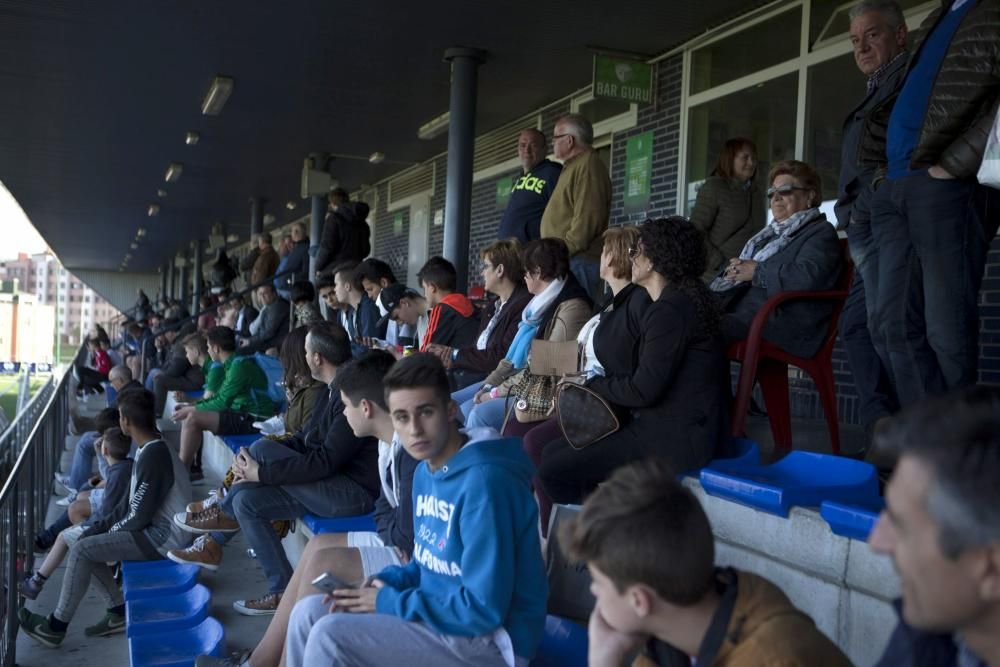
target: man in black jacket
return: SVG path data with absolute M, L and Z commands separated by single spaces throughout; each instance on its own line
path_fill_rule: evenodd
M 272 284 L 268 283 L 258 287 L 256 293 L 262 308 L 256 319 L 249 326 L 250 337 L 242 339 L 237 354 L 242 355 L 251 355 L 257 352 L 265 352 L 271 348 L 279 348 L 289 330 L 290 304 L 278 296 Z
M 194 333 L 193 321 L 182 327 L 178 327 L 176 322 L 164 321 L 165 328 L 163 335 L 170 344 L 169 350 L 163 363 L 153 378 L 153 386 L 155 398 L 155 411 L 158 419 L 162 417 L 168 391 L 176 390 L 188 392 L 200 390 L 204 384 L 205 380 L 201 368 L 191 365 L 188 360 L 184 345 L 184 341 L 189 334 Z
M 340 187 L 329 192 L 329 212 L 325 220 L 320 241 L 320 247 L 316 257 L 316 276 L 339 263 L 347 261 L 360 262 L 370 253 L 370 229 L 366 220 L 370 208 L 363 202 L 351 202 L 348 193 Z
M 211 570 L 217 569 L 222 559 L 221 546 L 238 530 L 243 529 L 267 577 L 269 589 L 261 598 L 235 601 L 234 608 L 244 615 L 266 615 L 274 613 L 293 572 L 272 525 L 273 520 L 298 518 L 307 513 L 329 516 L 356 516 L 371 512 L 380 487 L 377 468 L 378 446 L 374 437 L 355 437 L 344 413 L 344 405 L 334 383 L 339 367 L 351 359 L 351 346 L 345 330 L 334 322 L 318 322 L 311 326 L 305 342 L 306 360 L 314 378 L 330 386 L 328 390 L 319 394 L 309 420 L 302 431 L 281 442 L 263 439 L 238 453 L 232 467 L 237 479 L 222 502 L 193 513 L 180 513 L 174 517 L 175 524 L 190 532 L 203 534 L 191 548 L 172 550 L 167 556 L 176 562 L 197 564 Z
M 1000 223 L 1000 191 L 980 185 L 976 177 L 1000 100 L 1000 5 L 993 0 L 945 0 L 923 23 L 908 63 L 905 79 L 888 120 L 886 142 L 887 175 L 872 200 L 872 231 L 877 249 L 878 278 L 873 306 L 869 307 L 874 334 L 884 339 L 897 395 L 904 406 L 978 381 L 979 292 L 989 246 Z
M 885 508 L 868 540 L 872 550 L 890 556 L 901 581 L 900 621 L 878 666 L 949 667 L 983 667 L 1000 665 L 1000 484 L 1000 389 L 980 385 L 915 405 L 878 428 L 876 445 L 899 455 L 899 462 L 885 492 Z
M 875 279 L 871 272 L 875 265 L 869 261 L 873 251 L 869 208 L 875 169 L 886 166 L 884 161 L 866 160 L 860 146 L 863 138 L 881 144 L 881 149 L 874 152 L 884 154 L 884 132 L 872 132 L 873 126 L 890 111 L 902 80 L 906 62 L 907 29 L 902 10 L 894 0 L 863 0 L 851 10 L 850 36 L 856 63 L 861 73 L 867 77 L 866 95 L 844 120 L 839 195 L 835 208 L 838 227 L 847 229 L 850 250 L 855 269 L 851 290 L 840 317 L 839 328 L 859 397 L 859 409 L 866 434 L 864 447 L 868 447 L 875 422 L 897 410 L 890 377 L 874 345 L 869 331 L 865 292 L 866 280 L 873 284 Z

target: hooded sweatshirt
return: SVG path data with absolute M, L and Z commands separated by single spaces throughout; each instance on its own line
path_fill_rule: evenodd
M 429 322 L 420 347 L 423 352 L 429 344 L 434 343 L 449 347 L 458 348 L 474 345 L 478 336 L 478 322 L 475 316 L 475 306 L 465 295 L 458 293 L 451 293 L 444 297 L 439 304 L 430 311 Z
M 543 632 L 548 589 L 538 534 L 538 513 L 531 489 L 532 465 L 515 438 L 502 438 L 492 428 L 466 430 L 470 441 L 439 469 L 432 472 L 426 462 L 419 463 L 413 481 L 414 519 L 414 549 L 412 561 L 404 567 L 389 567 L 377 576 L 386 584 L 376 596 L 376 611 L 427 624 L 440 634 L 463 636 L 491 636 L 511 665 L 515 655 L 528 660 L 534 656 Z

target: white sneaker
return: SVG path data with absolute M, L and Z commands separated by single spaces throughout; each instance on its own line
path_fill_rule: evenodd
M 68 474 L 56 472 L 54 473 L 55 489 L 59 494 L 64 494 L 75 495 L 78 490 L 68 485 L 70 477 Z
M 55 505 L 59 507 L 68 507 L 75 499 L 73 495 L 68 495 L 62 498 L 61 498 L 55 502 Z

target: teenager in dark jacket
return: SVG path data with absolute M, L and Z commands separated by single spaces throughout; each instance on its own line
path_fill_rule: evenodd
M 475 306 L 464 294 L 456 292 L 457 273 L 452 263 L 442 257 L 432 257 L 420 270 L 417 275 L 430 309 L 427 331 L 421 344 L 421 351 L 425 351 L 432 342 L 453 347 L 462 347 L 472 344 L 476 337 L 478 327 Z
M 483 312 L 477 338 L 474 344 L 463 347 L 457 347 L 432 343 L 424 350 L 440 357 L 446 368 L 455 388 L 459 389 L 481 381 L 494 369 L 505 354 L 516 334 L 523 310 L 532 298 L 525 285 L 520 242 L 513 237 L 492 243 L 480 252 L 484 285 L 485 290 L 497 296 Z
M 339 367 L 351 359 L 350 342 L 344 329 L 333 322 L 317 322 L 311 326 L 305 342 L 306 360 L 314 377 L 329 386 L 321 392 L 304 429 L 280 442 L 264 438 L 237 453 L 234 469 L 238 479 L 252 484 L 234 484 L 221 502 L 194 513 L 182 512 L 174 516 L 174 522 L 183 530 L 204 535 L 190 548 L 171 551 L 167 556 L 176 562 L 196 564 L 210 570 L 218 569 L 222 559 L 222 546 L 238 531 L 242 529 L 267 577 L 268 591 L 258 598 L 237 600 L 233 607 L 243 615 L 264 615 L 275 611 L 292 574 L 292 568 L 272 526 L 272 520 L 299 518 L 307 512 L 330 517 L 362 515 L 371 512 L 380 488 L 377 465 L 378 449 L 376 438 L 355 436 L 344 413 L 344 404 L 335 383 Z
M 338 188 L 330 192 L 329 201 L 330 210 L 325 219 L 316 260 L 316 275 L 321 274 L 338 263 L 350 260 L 358 263 L 370 254 L 370 228 L 366 221 L 370 209 L 365 202 L 351 202 L 345 190 Z

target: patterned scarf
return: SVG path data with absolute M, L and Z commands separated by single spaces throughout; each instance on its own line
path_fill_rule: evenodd
M 765 261 L 785 248 L 791 241 L 793 235 L 802 227 L 816 218 L 820 214 L 818 208 L 814 207 L 797 212 L 782 221 L 772 220 L 759 232 L 748 240 L 740 254 L 739 258 L 745 260 L 752 260 L 759 263 Z M 714 291 L 725 291 L 740 284 L 721 275 L 713 280 L 709 287 Z

